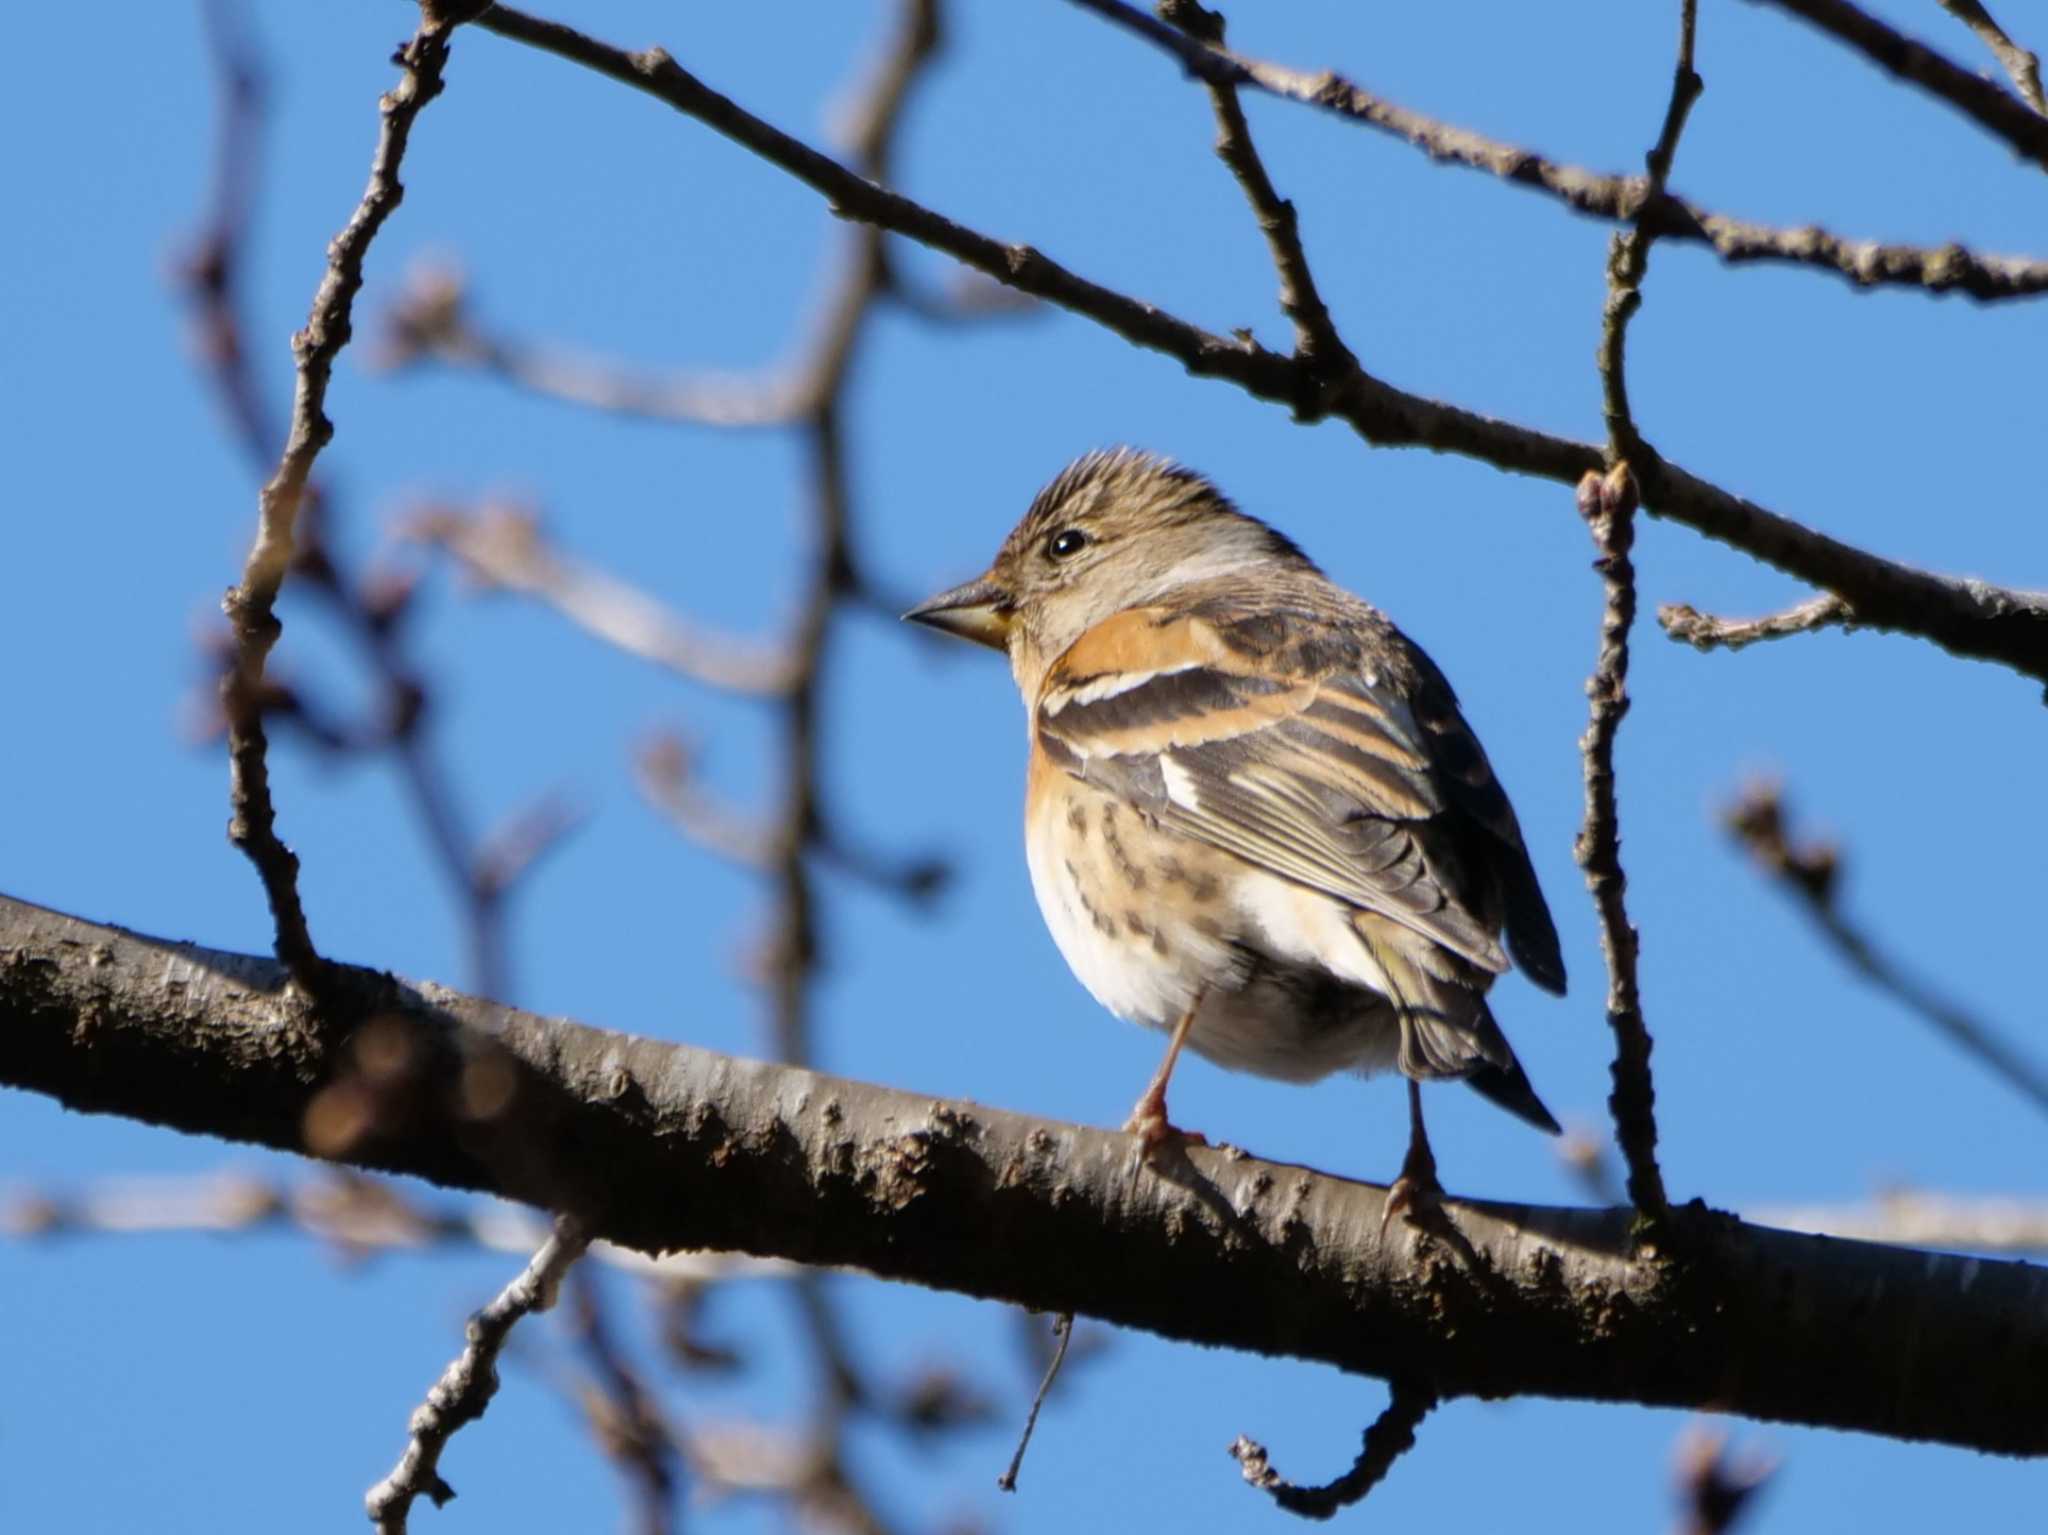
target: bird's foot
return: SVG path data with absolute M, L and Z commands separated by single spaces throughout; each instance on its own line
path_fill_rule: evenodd
M 1147 1153 L 1168 1144 L 1207 1146 L 1208 1142 L 1200 1132 L 1183 1129 L 1172 1124 L 1167 1115 L 1167 1108 L 1163 1091 L 1149 1091 L 1137 1102 L 1123 1127 L 1124 1132 L 1138 1137 Z
M 1448 1219 L 1442 1204 L 1445 1193 L 1438 1178 L 1435 1161 L 1426 1138 L 1412 1139 L 1400 1173 L 1389 1188 L 1379 1227 L 1382 1237 L 1394 1215 L 1400 1214 L 1409 1226 L 1421 1231 L 1440 1230 Z

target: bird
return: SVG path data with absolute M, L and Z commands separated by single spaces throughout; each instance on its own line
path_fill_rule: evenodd
M 1038 906 L 1068 967 L 1108 1012 L 1170 1034 L 1164 1058 L 1124 1125 L 1148 1150 L 1185 1135 L 1168 1117 L 1166 1090 L 1184 1046 L 1225 1068 L 1295 1082 L 1392 1069 L 1407 1079 L 1411 1137 L 1386 1213 L 1435 1206 L 1440 1191 L 1417 1084 L 1455 1078 L 1544 1132 L 1560 1132 L 1494 1018 L 1487 992 L 1512 963 L 1540 988 L 1562 995 L 1567 981 L 1556 930 L 1513 809 L 1442 672 L 1383 613 L 1331 581 L 1287 535 L 1238 509 L 1207 477 L 1160 456 L 1120 447 L 1086 454 L 1037 494 L 984 573 L 911 609 L 904 618 L 1006 653 L 1028 714 L 1025 857 Z

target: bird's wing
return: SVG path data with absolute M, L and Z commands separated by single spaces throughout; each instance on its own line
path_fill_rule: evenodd
M 1527 867 L 1514 819 L 1477 746 L 1431 670 L 1418 708 L 1374 672 L 1355 647 L 1274 647 L 1219 620 L 1162 608 L 1120 612 L 1089 631 L 1053 665 L 1040 691 L 1033 723 L 1046 754 L 1069 772 L 1112 791 L 1166 825 L 1274 873 L 1396 922 L 1491 972 L 1508 968 L 1499 940 L 1504 902 L 1512 910 L 1515 880 L 1494 867 L 1492 840 Z

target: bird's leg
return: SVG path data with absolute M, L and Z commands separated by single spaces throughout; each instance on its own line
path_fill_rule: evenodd
M 1163 1059 L 1145 1091 L 1135 1105 L 1123 1128 L 1126 1132 L 1138 1135 L 1149 1149 L 1171 1139 L 1207 1144 L 1200 1133 L 1182 1130 L 1171 1124 L 1167 1114 L 1166 1089 L 1204 997 L 1199 994 L 1174 1027 Z
M 1389 1190 L 1380 1225 L 1381 1233 L 1396 1213 L 1402 1213 L 1411 1225 L 1423 1227 L 1442 1215 L 1441 1202 L 1444 1192 L 1438 1179 L 1435 1160 L 1423 1121 L 1419 1083 L 1410 1078 L 1407 1082 L 1411 1125 L 1410 1142 L 1400 1173 Z

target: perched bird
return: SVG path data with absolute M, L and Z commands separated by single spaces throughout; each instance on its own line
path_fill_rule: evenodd
M 1082 457 L 1040 492 L 985 574 L 917 606 L 905 617 L 1006 652 L 1030 716 L 1025 848 L 1036 900 L 1066 962 L 1099 1003 L 1120 1017 L 1172 1032 L 1165 1058 L 1124 1127 L 1155 1143 L 1171 1135 L 1165 1090 L 1183 1044 L 1225 1067 L 1297 1082 L 1395 1067 L 1409 1080 L 1411 1140 L 1396 1198 L 1406 1204 L 1437 1192 L 1416 1082 L 1457 1078 L 1543 1130 L 1558 1131 L 1490 1012 L 1485 993 L 1513 958 L 1536 984 L 1561 994 L 1566 982 L 1556 933 L 1512 809 L 1441 672 L 1384 615 L 1330 582 L 1289 538 L 1238 510 L 1203 476 L 1159 458 L 1123 449 Z

